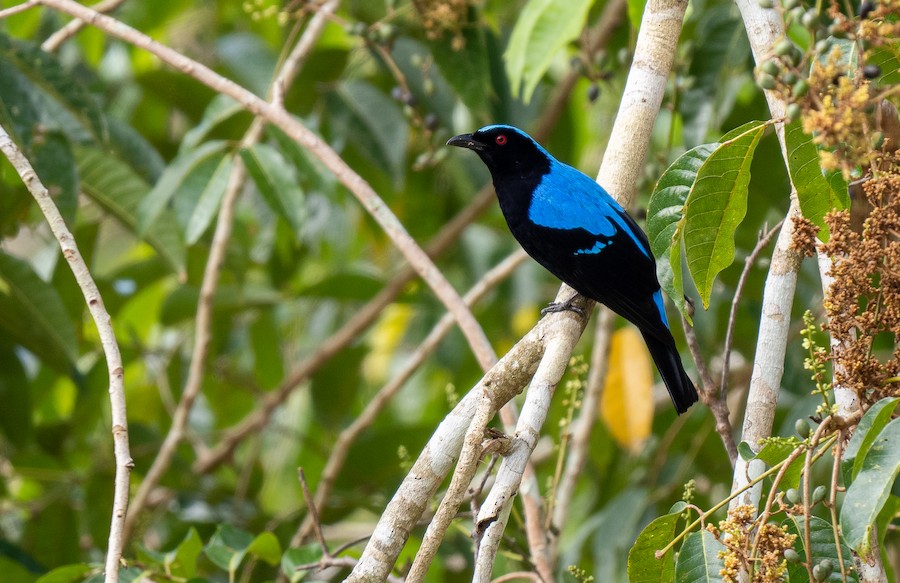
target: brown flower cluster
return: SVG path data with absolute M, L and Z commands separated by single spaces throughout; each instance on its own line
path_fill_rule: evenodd
M 810 257 L 815 255 L 816 251 L 816 245 L 819 228 L 813 221 L 801 215 L 791 217 L 794 225 L 794 230 L 790 247 L 804 257 Z
M 459 51 L 465 48 L 465 39 L 462 32 L 468 18 L 469 0 L 413 0 L 414 6 L 419 16 L 428 39 L 433 40 L 443 38 L 446 33 L 452 35 L 451 45 L 454 51 Z
M 895 152 L 874 160 L 873 175 L 863 184 L 863 190 L 873 210 L 864 223 L 862 234 L 851 229 L 848 211 L 832 212 L 825 218 L 832 235 L 822 250 L 833 260 L 831 276 L 835 279 L 824 302 L 828 318 L 827 329 L 838 344 L 832 353 L 836 384 L 855 390 L 865 404 L 887 396 L 900 395 L 900 350 L 896 342 L 900 329 L 900 153 Z M 883 338 L 890 347 L 876 351 L 875 338 Z
M 797 535 L 788 533 L 786 527 L 768 523 L 759 527 L 758 543 L 755 549 L 751 548 L 754 527 L 755 507 L 750 505 L 741 505 L 729 510 L 727 519 L 719 522 L 718 528 L 711 524 L 706 527 L 727 548 L 718 554 L 724 563 L 724 568 L 720 571 L 720 575 L 726 583 L 738 583 L 740 571 L 752 572 L 752 583 L 777 583 L 783 581 L 786 570 L 785 550 L 792 548 Z

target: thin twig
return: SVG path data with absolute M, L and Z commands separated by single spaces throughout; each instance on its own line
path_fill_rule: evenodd
M 836 551 L 841 573 L 841 580 L 846 582 L 847 578 L 846 568 L 844 562 L 839 523 L 836 505 L 836 497 L 839 484 L 840 469 L 843 452 L 843 443 L 845 434 L 843 429 L 841 429 L 834 447 L 833 458 L 833 463 L 830 492 L 828 505 L 831 517 L 831 522 Z
M 720 398 L 724 398 L 726 391 L 728 380 L 731 353 L 739 303 L 750 272 L 764 248 L 769 244 L 784 222 L 784 218 L 765 233 L 760 232 L 757 244 L 745 260 L 745 264 L 737 284 L 730 311 L 723 355 L 723 366 L 719 388 Z
M 78 33 L 86 25 L 85 21 L 76 18 L 72 20 L 55 32 L 42 43 L 41 48 L 44 51 L 50 53 L 55 52 L 64 42 Z M 91 8 L 96 11 L 102 13 L 107 13 L 112 11 L 119 7 L 126 0 L 103 0 L 91 6 Z
M 709 368 L 702 354 L 694 328 L 688 324 L 687 320 L 682 316 L 682 325 L 688 346 L 701 378 L 701 386 L 698 392 L 701 400 L 712 412 L 716 421 L 715 428 L 721 439 L 729 458 L 730 463 L 734 468 L 738 455 L 737 447 L 734 440 L 732 426 L 729 418 L 730 414 L 727 402 L 722 394 L 718 391 Z
M 6 9 L 0 10 L 0 20 L 1 20 L 30 9 L 39 4 L 39 0 L 29 0 L 21 4 L 16 5 Z
M 105 566 L 105 583 L 116 583 L 118 579 L 118 567 L 126 538 L 124 524 L 128 505 L 130 472 L 134 466 L 129 449 L 123 363 L 110 316 L 104 305 L 102 297 L 73 237 L 46 188 L 42 183 L 30 163 L 20 151 L 4 128 L 0 125 L 0 149 L 12 165 L 39 206 L 60 246 L 63 255 L 71 269 L 97 328 L 108 367 L 113 441 L 116 466 L 115 470 L 113 503 L 109 538 Z
M 311 516 L 315 533 L 324 557 L 331 557 L 325 538 L 322 531 L 321 524 L 316 506 L 314 502 L 302 467 L 298 467 L 298 478 L 301 484 L 303 496 L 308 510 L 308 514 Z
M 524 571 L 519 571 L 505 574 L 492 580 L 492 583 L 505 583 L 517 580 L 518 579 L 522 579 L 539 583 L 548 583 L 542 577 L 535 573 Z

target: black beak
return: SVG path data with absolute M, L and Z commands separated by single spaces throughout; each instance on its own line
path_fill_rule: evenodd
M 475 139 L 473 134 L 462 134 L 452 138 L 447 141 L 447 145 L 449 145 L 464 148 L 476 151 L 483 151 L 486 146 Z

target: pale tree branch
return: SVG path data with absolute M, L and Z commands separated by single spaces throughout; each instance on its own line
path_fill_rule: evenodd
M 133 466 L 129 449 L 123 363 L 110 316 L 104 305 L 102 297 L 72 234 L 69 230 L 50 195 L 31 165 L 12 140 L 4 128 L 0 125 L 0 148 L 36 201 L 60 246 L 63 255 L 71 269 L 97 328 L 102 348 L 106 358 L 109 377 L 109 388 L 115 461 L 116 462 L 112 513 L 105 567 L 105 583 L 116 583 L 118 579 L 118 568 L 125 541 L 124 523 L 128 505 L 130 472 Z
M 209 68 L 160 43 L 118 20 L 98 13 L 71 0 L 40 0 L 42 4 L 86 21 L 111 35 L 126 41 L 155 55 L 164 62 L 206 85 L 218 93 L 229 96 L 255 115 L 278 127 L 320 160 L 357 199 L 388 236 L 396 247 L 456 319 L 478 361 L 487 367 L 491 360 L 491 347 L 482 329 L 459 295 L 369 184 L 357 173 L 324 141 L 282 107 L 265 101 L 246 89 L 219 75 Z
M 126 535 L 132 531 L 151 493 L 169 468 L 179 445 L 184 438 L 191 410 L 202 389 L 211 337 L 214 299 L 232 230 L 237 201 L 246 181 L 247 170 L 241 158 L 235 157 L 229 179 L 221 203 L 200 289 L 194 328 L 194 343 L 187 378 L 169 430 L 160 448 L 135 495 L 126 523 Z M 273 83 L 273 95 L 277 96 L 276 87 L 286 87 L 291 84 L 300 70 L 300 66 L 320 35 L 325 24 L 328 11 L 333 12 L 338 1 L 331 0 L 311 20 L 300 39 L 293 48 Z M 243 138 L 241 145 L 246 148 L 258 142 L 264 129 L 263 119 L 256 117 Z
M 41 44 L 41 49 L 46 52 L 55 52 L 67 40 L 75 36 L 86 24 L 84 21 L 76 18 L 72 20 L 55 32 Z M 91 6 L 91 8 L 96 11 L 102 13 L 112 12 L 122 4 L 126 0 L 103 0 Z
M 588 459 L 591 437 L 597 418 L 609 363 L 608 358 L 616 314 L 604 306 L 597 306 L 598 314 L 588 376 L 578 416 L 573 422 L 571 428 L 571 445 L 559 483 L 557 487 L 552 515 L 552 524 L 556 532 L 560 534 L 568 519 L 570 506 L 578 479 Z M 550 558 L 554 564 L 559 558 L 559 534 L 551 538 Z
M 467 394 L 438 426 L 380 518 L 374 532 L 348 582 L 367 582 L 382 581 L 390 572 L 412 530 L 439 486 L 456 461 L 483 391 L 490 391 L 492 400 L 498 408 L 524 389 L 534 373 L 545 350 L 548 331 L 559 325 L 559 319 L 580 319 L 570 311 L 546 316 L 510 350 Z M 570 297 L 572 292 L 567 289 L 565 298 Z
M 26 2 L 1 10 L 0 11 L 0 20 L 7 18 L 30 9 L 38 5 L 40 1 L 36 0 L 27 0 Z
M 791 310 L 802 256 L 791 246 L 794 229 L 793 217 L 800 215 L 796 192 L 792 189 L 788 214 L 779 232 L 764 289 L 761 318 L 742 431 L 741 439 L 757 450 L 759 440 L 770 436 L 782 377 L 791 316 Z M 748 36 L 755 61 L 759 64 L 766 59 L 772 46 L 784 36 L 783 21 L 776 10 L 762 8 L 756 0 L 736 0 Z M 764 464 L 759 460 L 746 461 L 739 456 L 734 470 L 732 492 L 742 490 L 764 471 Z M 772 119 L 784 119 L 786 103 L 779 93 L 764 91 Z M 757 507 L 761 496 L 761 482 L 732 499 L 731 506 L 747 504 Z M 786 164 L 788 159 L 784 138 L 784 123 L 779 121 L 774 125 Z

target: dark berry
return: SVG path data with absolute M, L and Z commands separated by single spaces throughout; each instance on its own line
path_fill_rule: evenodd
M 599 98 L 600 94 L 600 87 L 596 84 L 592 84 L 589 89 L 587 97 L 592 104 Z
M 434 112 L 430 112 L 425 115 L 423 122 L 426 129 L 430 131 L 433 131 L 437 129 L 439 125 L 439 118 Z
M 880 67 L 877 65 L 870 65 L 872 64 L 864 66 L 863 71 L 863 76 L 867 79 L 874 79 L 880 76 L 882 72 Z
M 870 13 L 874 10 L 875 6 L 870 0 L 865 0 L 860 6 L 859 14 L 860 18 L 864 19 L 868 17 Z

